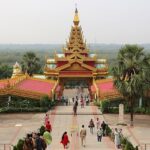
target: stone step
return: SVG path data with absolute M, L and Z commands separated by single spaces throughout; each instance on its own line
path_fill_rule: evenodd
M 101 112 L 97 113 L 83 112 L 78 112 L 77 115 L 102 115 L 102 113 Z M 58 112 L 56 113 L 51 113 L 51 115 L 73 115 L 73 112 Z

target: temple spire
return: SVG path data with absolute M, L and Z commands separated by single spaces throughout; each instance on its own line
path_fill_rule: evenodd
M 74 19 L 73 21 L 75 26 L 78 26 L 79 22 L 78 10 L 76 6 Z

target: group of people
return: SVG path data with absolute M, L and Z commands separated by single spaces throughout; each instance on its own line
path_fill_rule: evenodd
M 45 130 L 43 134 L 43 135 L 39 132 L 34 132 L 30 134 L 27 134 L 23 145 L 23 150 L 45 150 L 50 148 L 50 145 L 52 141 L 52 137 L 51 134 L 52 128 L 50 123 L 48 114 L 47 113 L 45 117 L 45 121 L 44 125 L 45 123 L 44 127 L 45 125 Z
M 97 137 L 98 142 L 101 142 L 102 136 L 105 136 L 106 134 L 106 127 L 107 125 L 103 120 L 102 124 L 99 118 L 97 118 L 96 121 Z M 95 124 L 92 118 L 89 122 L 88 128 L 89 126 L 90 130 L 90 133 L 93 134 L 93 129 L 95 128 Z
M 30 134 L 27 134 L 27 135 L 24 142 L 23 149 L 24 150 L 49 150 L 52 140 L 51 131 L 52 133 L 52 127 L 50 121 L 48 113 L 47 115 L 46 113 L 44 122 L 45 126 L 45 131 L 42 136 L 40 133 L 36 133 L 34 132 Z M 97 141 L 101 143 L 102 137 L 106 135 L 106 130 L 107 124 L 103 121 L 101 122 L 99 118 L 98 119 L 97 117 L 95 122 L 94 119 L 90 119 L 89 123 L 88 124 L 89 129 L 91 134 L 94 134 L 94 128 L 96 128 L 97 132 L 96 131 L 97 137 Z M 122 132 L 121 128 L 120 130 L 116 128 L 115 128 L 112 133 L 113 138 L 117 149 L 120 148 L 121 142 L 121 138 Z M 81 140 L 81 144 L 84 148 L 86 146 L 86 142 L 87 130 L 86 130 L 84 125 L 82 125 L 79 135 Z M 62 136 L 60 142 L 63 146 L 64 149 L 68 149 L 70 144 L 70 141 L 68 136 L 67 131 L 65 131 Z M 76 102 L 75 106 L 78 105 L 76 100 L 75 104 Z
M 97 138 L 98 142 L 101 142 L 102 136 L 105 136 L 106 132 L 106 127 L 107 125 L 104 121 L 101 123 L 98 117 L 96 121 L 97 134 Z M 86 142 L 87 130 L 86 130 L 84 125 L 82 125 L 82 127 L 80 131 L 81 146 L 85 147 L 86 146 Z M 62 141 L 66 141 L 65 142 L 61 142 L 66 144 L 64 144 L 64 148 L 68 148 L 68 145 L 70 142 L 66 131 L 63 135 L 62 138 L 63 139 L 65 133 L 65 137 L 66 136 Z M 93 134 L 93 129 L 95 126 L 93 119 L 91 119 L 88 126 L 90 129 L 90 133 Z
M 73 109 L 74 115 L 77 115 L 77 110 L 78 104 L 80 101 L 81 107 L 82 108 L 84 108 L 85 102 L 86 100 L 86 105 L 90 104 L 89 103 L 89 99 L 88 96 L 83 97 L 82 94 L 80 100 L 77 95 L 75 99 L 73 96 L 72 100 L 73 104 Z
M 104 121 L 101 123 L 99 118 L 97 118 L 96 121 L 97 136 L 97 141 L 100 142 L 101 142 L 102 136 L 105 136 L 106 134 L 106 127 L 107 125 Z M 81 144 L 84 148 L 85 147 L 86 139 L 87 132 L 84 126 L 85 125 L 82 125 L 82 129 L 80 131 Z M 90 133 L 93 134 L 94 133 L 93 129 L 95 128 L 95 124 L 92 118 L 89 122 L 88 128 L 89 126 L 90 130 Z
M 114 140 L 115 145 L 117 149 L 121 148 L 121 139 L 122 133 L 122 129 L 118 129 L 116 128 L 111 130 L 113 131 L 112 134 L 113 135 L 111 135 Z

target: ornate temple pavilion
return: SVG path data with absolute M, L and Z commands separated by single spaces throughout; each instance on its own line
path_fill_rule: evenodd
M 50 97 L 57 98 L 62 96 L 63 90 L 66 85 L 71 85 L 84 86 L 88 87 L 92 99 L 96 98 L 105 99 L 116 98 L 120 95 L 113 85 L 113 80 L 108 78 L 109 77 L 108 68 L 108 64 L 106 59 L 99 59 L 96 54 L 92 53 L 88 48 L 86 42 L 83 37 L 83 33 L 82 28 L 79 24 L 80 23 L 78 11 L 76 8 L 73 23 L 68 41 L 67 40 L 66 45 L 62 50 L 62 54 L 55 53 L 54 58 L 48 58 L 45 65 L 44 70 L 44 75 L 35 75 L 32 77 L 30 77 L 26 74 L 22 74 L 21 66 L 17 63 L 14 65 L 13 74 L 11 79 L 3 80 L 0 81 L 0 95 L 14 95 L 24 97 L 29 97 L 35 99 L 40 99 L 43 95 L 47 95 Z

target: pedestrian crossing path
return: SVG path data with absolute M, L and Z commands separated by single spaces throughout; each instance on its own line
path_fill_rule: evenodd
M 100 150 L 98 149 L 105 150 L 115 150 L 115 148 L 114 144 L 108 137 L 104 137 L 102 138 L 102 142 L 97 142 L 96 129 L 94 130 L 94 134 L 91 134 L 88 127 L 88 124 L 91 118 L 95 120 L 98 116 L 100 120 L 103 121 L 103 117 L 100 113 L 99 114 L 100 110 L 98 110 L 96 106 L 85 106 L 85 108 L 80 108 L 78 105 L 78 115 L 76 116 L 70 115 L 66 115 L 72 112 L 72 106 L 58 106 L 56 109 L 56 114 L 60 114 L 58 113 L 62 112 L 64 113 L 61 115 L 55 115 L 53 122 L 53 129 L 52 133 L 53 141 L 51 145 L 51 149 L 56 150 L 63 150 L 63 146 L 60 144 L 61 138 L 62 135 L 64 131 L 67 131 L 69 138 L 70 141 L 69 150 L 80 150 L 84 149 L 89 150 Z M 81 126 L 84 124 L 87 131 L 86 143 L 86 147 L 82 147 L 81 145 L 79 133 L 81 128 Z M 84 112 L 85 115 L 80 115 Z

